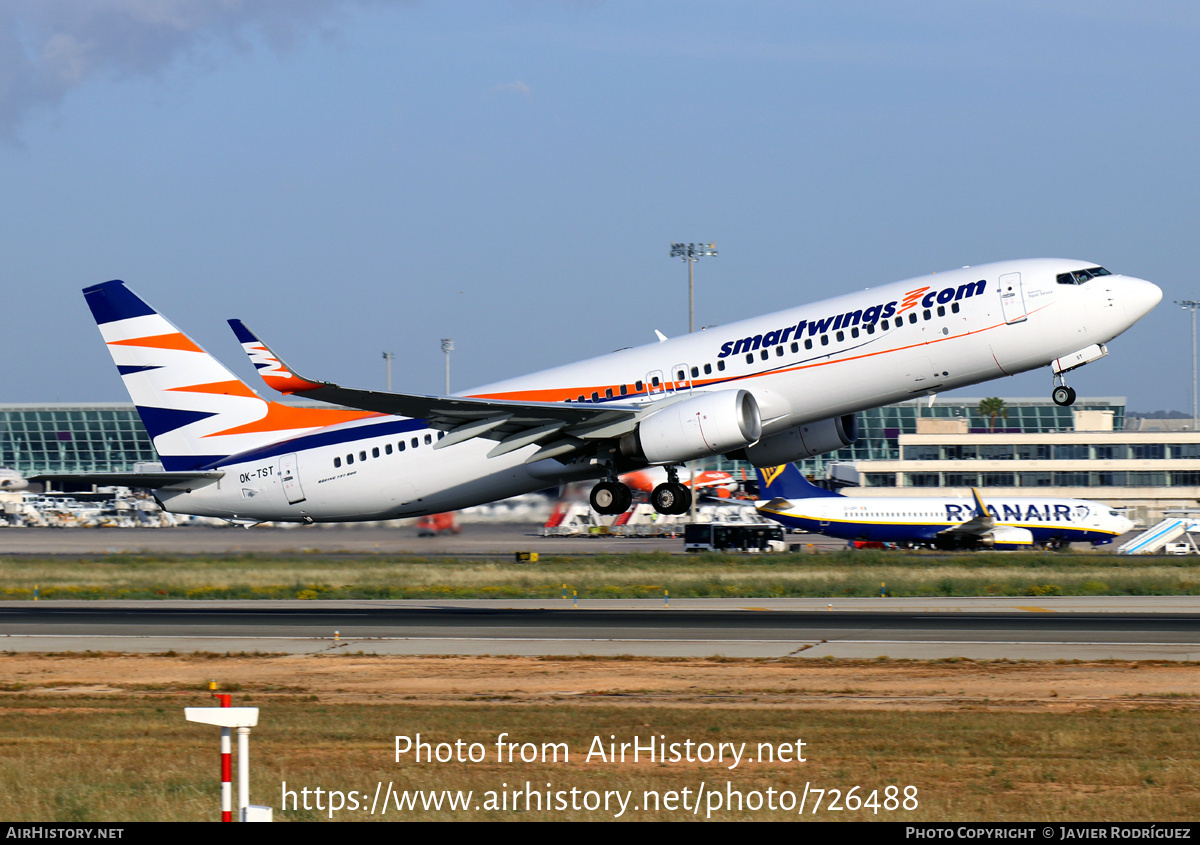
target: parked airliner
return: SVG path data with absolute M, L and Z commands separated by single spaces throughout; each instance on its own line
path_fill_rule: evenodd
M 650 501 L 662 513 L 685 513 L 691 499 L 675 472 L 682 463 L 723 453 L 771 467 L 842 447 L 857 438 L 856 411 L 1051 365 L 1055 400 L 1068 405 L 1074 397 L 1062 374 L 1107 354 L 1107 345 L 1159 303 L 1162 291 L 1151 282 L 1111 273 L 1089 261 L 1034 259 L 990 264 L 910 279 L 613 353 L 449 396 L 398 394 L 348 388 L 300 376 L 238 320 L 229 322 L 266 385 L 287 394 L 341 407 L 301 407 L 265 400 L 117 279 L 84 289 L 86 300 L 164 466 L 164 472 L 58 476 L 63 479 L 152 487 L 165 510 L 250 524 L 263 521 L 327 522 L 384 519 L 453 510 L 576 480 L 601 478 L 591 491 L 591 504 L 603 514 L 623 513 L 633 499 L 618 474 L 650 466 L 667 467 L 669 479 L 654 489 Z
M 932 546 L 945 549 L 968 548 L 1028 548 L 1034 545 L 1060 547 L 1072 542 L 1089 542 L 1095 545 L 1107 544 L 1134 527 L 1134 523 L 1117 510 L 1098 502 L 1071 498 L 988 496 L 986 502 L 976 488 L 971 498 L 943 496 L 901 497 L 849 497 L 821 488 L 808 481 L 793 463 L 757 470 L 760 488 L 757 512 L 787 526 L 849 540 Z

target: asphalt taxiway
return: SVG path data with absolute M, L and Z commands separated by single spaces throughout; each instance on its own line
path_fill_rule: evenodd
M 540 601 L 405 601 L 7 602 L 0 603 L 0 651 L 234 652 L 302 653 L 590 655 L 707 656 L 783 658 L 788 656 L 917 659 L 1059 659 L 1200 660 L 1200 597 L 1108 597 L 1081 599 L 994 599 L 692 600 Z

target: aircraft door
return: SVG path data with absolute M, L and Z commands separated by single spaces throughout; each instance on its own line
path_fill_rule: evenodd
M 677 392 L 692 389 L 691 379 L 689 375 L 689 369 L 687 363 L 679 363 L 672 367 L 671 375 L 673 390 Z
M 280 457 L 279 468 L 279 473 L 284 492 L 290 505 L 305 502 L 305 496 L 302 490 L 298 474 L 298 456 L 294 453 Z
M 1020 273 L 1011 273 L 1000 276 L 999 285 L 1003 317 L 1006 323 L 1011 324 L 1021 322 L 1027 319 L 1027 314 L 1024 300 Z
M 663 374 L 661 370 L 654 370 L 646 374 L 645 382 L 647 394 L 652 396 L 662 394 L 666 391 L 663 382 Z

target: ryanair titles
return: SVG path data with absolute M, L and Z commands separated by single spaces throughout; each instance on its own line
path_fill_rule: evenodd
M 798 340 L 805 335 L 813 337 L 829 332 L 861 325 L 874 325 L 877 321 L 900 315 L 918 305 L 928 309 L 937 304 L 944 304 L 982 294 L 986 287 L 986 279 L 938 290 L 927 286 L 907 292 L 901 300 L 895 300 L 861 309 L 811 320 L 801 320 L 796 325 L 775 329 L 760 335 L 725 341 L 720 348 L 719 358 L 786 343 L 790 340 Z

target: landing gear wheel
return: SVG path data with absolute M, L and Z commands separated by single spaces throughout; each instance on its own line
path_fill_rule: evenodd
M 1076 392 L 1073 388 L 1063 385 L 1061 385 L 1054 388 L 1052 395 L 1052 399 L 1054 403 L 1060 406 L 1069 406 L 1075 403 L 1076 397 Z
M 652 505 L 659 514 L 680 515 L 687 512 L 691 505 L 692 497 L 690 491 L 683 484 L 668 482 L 659 485 L 654 489 L 650 497 Z
M 632 494 L 628 487 L 618 482 L 606 481 L 601 481 L 594 486 L 590 494 L 590 504 L 595 511 L 602 515 L 617 515 L 626 511 L 632 503 Z

